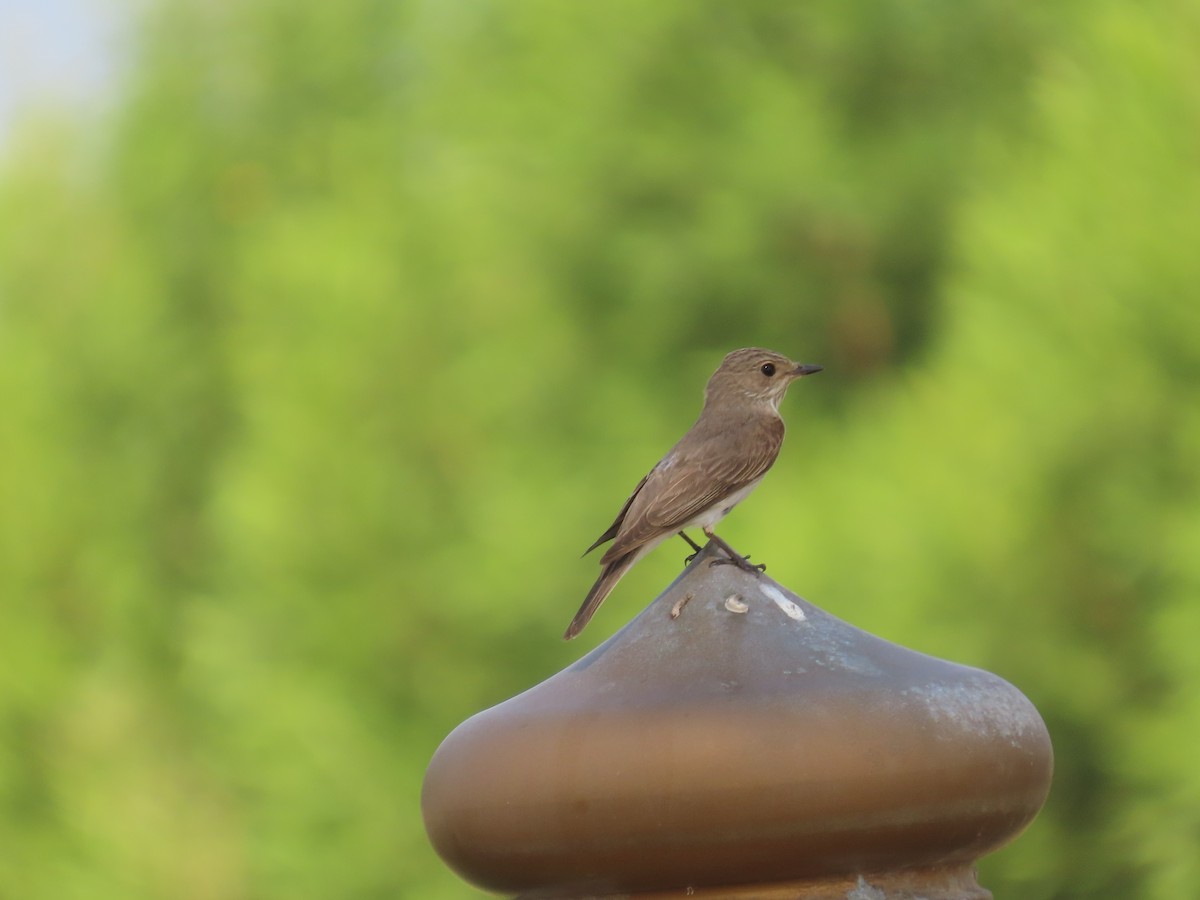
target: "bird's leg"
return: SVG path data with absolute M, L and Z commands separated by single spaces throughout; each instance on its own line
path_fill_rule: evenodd
M 732 564 L 746 571 L 757 572 L 765 572 L 765 564 L 752 565 L 748 561 L 750 556 L 743 556 L 737 553 L 732 547 L 706 526 L 703 531 L 714 543 L 728 555 L 728 559 L 718 558 L 711 560 L 710 565 Z
M 685 558 L 685 564 L 689 563 L 698 555 L 702 548 L 688 537 L 684 531 L 680 530 L 677 534 L 690 545 L 694 552 L 686 557 Z

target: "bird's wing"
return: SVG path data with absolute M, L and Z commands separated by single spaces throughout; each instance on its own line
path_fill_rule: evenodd
M 631 505 L 647 481 L 649 474 L 641 479 L 609 527 L 582 555 L 585 556 L 601 544 L 616 536 Z
M 748 442 L 753 451 L 733 456 L 727 452 L 727 442 L 718 437 L 701 443 L 686 456 L 673 457 L 674 451 L 650 473 L 628 504 L 614 540 L 601 561 L 606 564 L 661 535 L 679 530 L 694 518 L 764 475 L 775 461 L 783 440 L 784 428 L 781 420 L 772 419 L 762 427 L 758 440 Z

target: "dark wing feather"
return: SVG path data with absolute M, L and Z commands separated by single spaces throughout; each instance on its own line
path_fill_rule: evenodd
M 631 505 L 649 478 L 649 474 L 641 479 L 610 526 L 581 556 L 585 556 L 601 544 L 612 539 L 616 536 Z
M 777 458 L 784 434 L 783 421 L 772 418 L 762 425 L 756 440 L 746 442 L 753 450 L 733 457 L 727 451 L 728 444 L 720 434 L 699 443 L 685 456 L 674 458 L 670 455 L 652 471 L 627 505 L 613 543 L 602 558 L 602 563 L 610 562 L 660 535 L 677 531 L 694 518 L 764 475 Z

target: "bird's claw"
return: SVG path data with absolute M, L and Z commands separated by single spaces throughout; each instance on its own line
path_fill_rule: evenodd
M 700 551 L 697 550 L 684 558 L 685 565 L 689 564 L 698 556 Z
M 710 561 L 710 566 L 715 565 L 734 565 L 743 570 L 761 573 L 765 572 L 766 566 L 764 563 L 756 564 L 749 563 L 749 555 L 745 556 L 725 557 L 717 557 Z

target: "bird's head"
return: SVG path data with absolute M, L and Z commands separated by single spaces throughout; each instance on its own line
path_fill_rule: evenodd
M 776 352 L 760 348 L 744 348 L 729 353 L 709 380 L 705 393 L 705 404 L 732 402 L 742 404 L 749 402 L 768 403 L 777 411 L 790 383 L 798 378 L 821 371 L 822 367 L 818 365 L 799 364 Z

